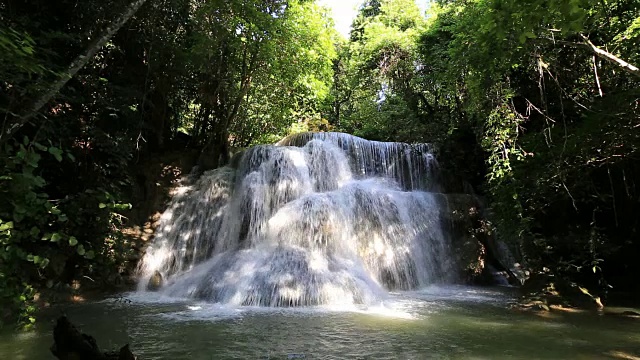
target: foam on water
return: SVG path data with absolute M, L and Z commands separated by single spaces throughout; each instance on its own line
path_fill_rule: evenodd
M 399 320 L 422 320 L 439 312 L 445 312 L 461 303 L 471 304 L 478 303 L 502 306 L 512 299 L 499 289 L 481 289 L 463 286 L 432 286 L 415 291 L 391 293 L 383 300 L 368 305 L 344 303 L 302 307 L 273 307 L 245 306 L 239 307 L 231 304 L 213 303 L 185 298 L 168 297 L 160 293 L 146 293 L 135 292 L 124 294 L 121 298 L 102 300 L 107 303 L 133 307 L 140 306 L 145 307 L 150 306 L 154 307 L 161 304 L 166 306 L 153 312 L 150 316 L 159 316 L 170 321 L 200 321 L 211 322 L 242 318 L 246 316 L 271 316 L 275 315 L 287 317 L 296 316 L 306 317 L 323 316 L 328 314 L 345 313 Z M 493 326 L 500 326 L 505 324 L 497 321 Z
M 124 298 L 114 299 L 109 299 L 102 301 L 113 306 L 126 306 L 126 307 L 167 305 L 166 308 L 157 309 L 147 316 L 158 316 L 173 321 L 204 321 L 209 322 L 241 318 L 245 316 L 265 315 L 296 316 L 310 317 L 329 314 L 342 313 L 347 313 L 394 319 L 411 320 L 416 320 L 424 317 L 424 310 L 419 316 L 417 302 L 392 297 L 376 304 L 368 305 L 349 304 L 335 305 L 337 304 L 301 307 L 271 307 L 249 306 L 238 307 L 233 305 L 218 303 L 212 303 L 152 295 L 142 296 L 135 294 L 127 294 Z M 436 310 L 437 306 L 430 310 Z

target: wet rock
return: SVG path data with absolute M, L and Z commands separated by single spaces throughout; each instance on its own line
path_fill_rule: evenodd
M 585 288 L 565 279 L 557 277 L 549 273 L 538 273 L 531 276 L 524 284 L 521 289 L 523 296 L 521 304 L 527 304 L 533 302 L 539 302 L 547 306 L 556 306 L 589 310 L 600 310 L 604 307 L 599 297 L 593 295 Z
M 156 270 L 149 280 L 148 284 L 147 285 L 147 290 L 150 291 L 156 291 L 160 289 L 163 285 L 163 278 L 161 273 L 157 270 Z
M 472 284 L 484 285 L 507 284 L 520 286 L 524 282 L 524 277 L 515 258 L 512 254 L 507 245 L 497 238 L 493 227 L 486 217 L 481 203 L 476 196 L 468 194 L 440 194 L 440 201 L 443 207 L 447 210 L 443 217 L 443 226 L 450 235 L 452 243 L 452 253 L 458 265 L 458 269 L 463 275 L 465 282 Z
M 130 350 L 128 344 L 124 346 L 118 351 L 104 353 L 100 351 L 95 340 L 92 336 L 82 333 L 70 322 L 66 316 L 63 316 L 58 319 L 53 331 L 54 343 L 50 349 L 53 355 L 60 360 L 137 360 Z

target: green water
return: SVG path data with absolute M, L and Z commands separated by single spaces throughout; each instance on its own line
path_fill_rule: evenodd
M 233 309 L 217 305 L 188 302 L 174 302 L 135 295 L 125 296 L 127 301 L 106 300 L 99 302 L 55 307 L 46 312 L 38 330 L 27 334 L 0 334 L 0 359 L 52 359 L 48 349 L 52 342 L 51 328 L 55 317 L 63 311 L 84 331 L 95 336 L 101 349 L 111 349 L 128 342 L 140 359 L 427 359 L 605 359 L 631 355 L 640 356 L 640 320 L 590 314 L 564 314 L 545 317 L 508 310 L 509 295 L 500 290 L 449 287 L 430 289 L 418 292 L 397 294 L 380 306 L 366 309 L 337 309 L 317 308 L 272 310 L 256 308 Z

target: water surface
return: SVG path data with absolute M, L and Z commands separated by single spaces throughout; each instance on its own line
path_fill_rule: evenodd
M 516 312 L 506 308 L 511 298 L 501 290 L 459 287 L 433 288 L 419 291 L 395 294 L 379 306 L 367 308 L 307 308 L 291 309 L 231 308 L 220 305 L 163 299 L 131 294 L 122 298 L 55 308 L 44 314 L 38 331 L 26 334 L 5 334 L 0 337 L 0 359 L 52 359 L 48 349 L 52 342 L 51 328 L 53 319 L 63 310 L 84 331 L 93 335 L 102 349 L 111 349 L 128 342 L 140 359 L 382 359 L 595 359 L 622 358 L 627 355 L 640 356 L 640 322 L 635 320 L 590 314 L 564 314 L 547 317 Z

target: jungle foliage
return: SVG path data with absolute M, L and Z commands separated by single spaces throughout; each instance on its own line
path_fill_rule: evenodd
M 640 249 L 638 238 L 640 195 L 636 184 L 640 179 L 639 157 L 640 135 L 640 73 L 636 67 L 640 62 L 640 1 L 550 0 L 521 1 L 503 0 L 448 0 L 432 2 L 425 17 L 420 16 L 410 0 L 369 0 L 361 7 L 348 42 L 340 45 L 333 90 L 332 120 L 343 130 L 373 139 L 435 142 L 440 150 L 439 158 L 444 169 L 462 177 L 463 185 L 448 177 L 450 191 L 468 191 L 471 187 L 485 197 L 498 236 L 510 244 L 533 272 L 544 271 L 579 282 L 604 295 L 608 291 L 629 291 L 637 288 L 638 262 L 633 259 Z
M 253 0 L 184 0 L 136 1 L 6 0 L 0 2 L 0 242 L 0 321 L 9 324 L 33 324 L 36 301 L 49 301 L 45 295 L 86 284 L 102 289 L 122 283 L 135 265 L 132 254 L 137 249 L 121 232 L 135 184 L 134 170 L 152 154 L 189 148 L 204 149 L 201 168 L 218 166 L 230 146 L 248 146 L 321 124 L 320 112 L 331 88 L 335 31 L 324 10 L 311 1 Z

